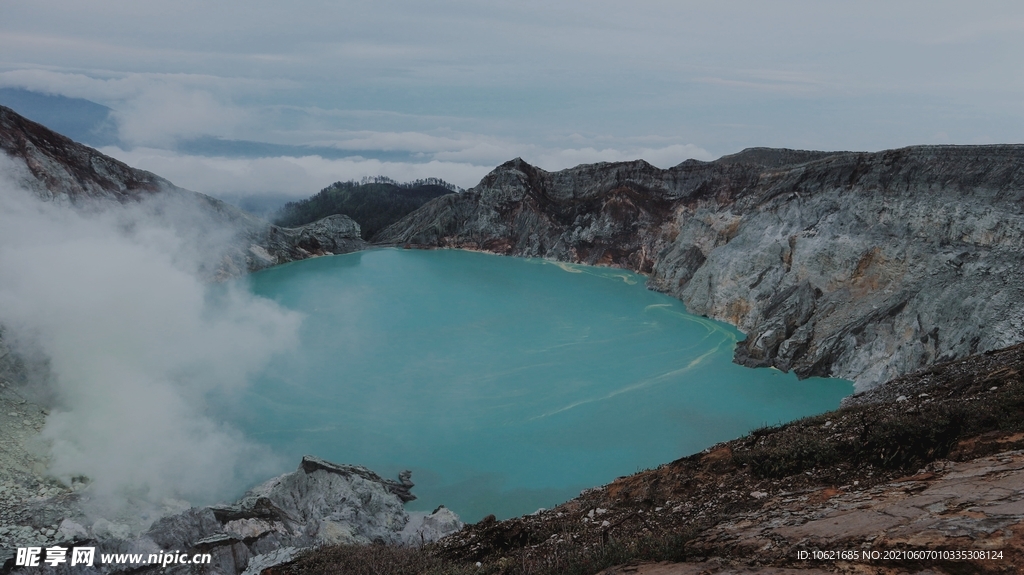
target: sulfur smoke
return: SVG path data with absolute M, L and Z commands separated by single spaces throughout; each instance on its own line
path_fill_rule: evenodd
M 8 181 L 0 182 L 0 319 L 5 339 L 23 356 L 41 359 L 48 369 L 33 385 L 51 411 L 42 433 L 51 447 L 50 473 L 68 482 L 80 475 L 90 479 L 93 500 L 115 502 L 131 498 L 153 502 L 181 498 L 197 505 L 236 496 L 240 490 L 281 467 L 268 452 L 210 414 L 204 402 L 213 394 L 231 398 L 275 354 L 295 347 L 301 318 L 270 301 L 227 286 L 212 286 L 198 277 L 197 271 L 218 247 L 207 245 L 203 254 L 188 228 L 188 209 L 173 215 L 170 226 L 167 211 L 142 204 L 117 205 L 82 210 L 43 201 Z

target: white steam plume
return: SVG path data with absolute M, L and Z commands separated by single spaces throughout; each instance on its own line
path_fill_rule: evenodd
M 82 212 L 40 200 L 5 181 L 0 181 L 0 325 L 19 352 L 40 354 L 48 360 L 50 376 L 45 384 L 53 407 L 42 435 L 52 443 L 51 473 L 66 478 L 81 474 L 90 478 L 97 498 L 120 501 L 126 493 L 154 502 L 171 497 L 201 504 L 236 495 L 241 488 L 281 467 L 266 451 L 207 413 L 203 400 L 211 394 L 235 391 L 274 353 L 295 346 L 300 317 L 268 301 L 222 285 L 223 293 L 212 299 L 211 287 L 196 277 L 194 246 L 180 216 L 171 228 L 143 206 L 112 206 L 103 211 Z

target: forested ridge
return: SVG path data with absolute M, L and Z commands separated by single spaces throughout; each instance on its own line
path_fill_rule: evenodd
M 397 221 L 430 200 L 445 194 L 458 193 L 461 189 L 440 179 L 430 178 L 401 183 L 386 177 L 365 178 L 361 181 L 336 182 L 307 199 L 289 203 L 282 207 L 274 219 L 275 224 L 285 227 L 300 226 L 334 214 L 345 214 L 360 224 L 362 237 L 368 240 L 380 230 Z

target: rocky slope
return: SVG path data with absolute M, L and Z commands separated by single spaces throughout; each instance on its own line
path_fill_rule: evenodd
M 78 566 L 36 567 L 35 571 L 55 573 L 168 572 L 257 573 L 266 568 L 285 561 L 316 545 L 335 544 L 387 544 L 418 545 L 434 541 L 461 528 L 462 524 L 456 515 L 442 507 L 429 514 L 410 515 L 403 507 L 403 502 L 416 498 L 409 493 L 412 484 L 406 471 L 398 482 L 382 478 L 364 467 L 335 464 L 307 455 L 297 471 L 274 478 L 252 489 L 235 503 L 188 509 L 159 519 L 142 535 L 131 537 L 129 527 L 101 519 L 93 521 L 86 515 L 63 518 L 47 538 L 27 537 L 14 545 L 94 546 L 98 559 L 91 570 Z M 149 554 L 158 554 L 162 551 L 175 551 L 192 556 L 198 553 L 211 554 L 210 564 L 194 569 L 187 565 L 149 566 Z M 137 559 L 105 564 L 101 561 L 102 554 L 142 554 Z M 7 572 L 14 567 L 13 557 L 2 557 L 5 562 L 0 571 Z M 73 500 L 76 495 L 64 495 Z
M 180 188 L 154 174 L 128 166 L 93 149 L 80 144 L 20 116 L 8 108 L 0 106 L 0 148 L 9 159 L 3 170 L 16 186 L 30 190 L 42 199 L 83 209 L 104 209 L 115 203 L 136 207 L 147 220 L 175 229 L 179 237 L 191 243 L 192 251 L 202 255 L 199 272 L 205 276 L 220 279 L 315 255 L 352 252 L 365 247 L 358 224 L 346 216 L 335 215 L 295 229 L 275 226 L 216 199 Z
M 1024 341 L 1024 186 L 1024 146 L 924 146 L 874 153 L 834 153 L 752 149 L 711 162 L 688 161 L 666 171 L 642 162 L 589 164 L 549 174 L 518 159 L 501 165 L 466 193 L 438 198 L 382 232 L 374 241 L 417 247 L 454 247 L 622 267 L 649 275 L 649 286 L 682 299 L 691 312 L 733 323 L 749 335 L 736 351 L 736 361 L 751 366 L 773 366 L 805 377 L 816 375 L 849 378 L 862 390 L 923 366 Z

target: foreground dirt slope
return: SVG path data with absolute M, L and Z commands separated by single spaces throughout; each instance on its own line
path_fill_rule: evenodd
M 754 557 L 758 563 L 786 565 L 801 571 L 870 573 L 930 571 L 935 572 L 1019 572 L 1015 566 L 1024 567 L 1024 452 L 1018 450 L 964 462 L 935 462 L 926 472 L 863 489 L 852 486 L 816 489 L 783 494 L 765 500 L 760 509 L 737 514 L 702 533 L 688 545 L 709 557 L 736 556 Z M 606 575 L 631 573 L 667 575 L 738 572 L 765 573 L 779 572 L 775 568 L 732 565 L 726 560 L 676 564 L 666 563 L 616 567 L 605 571 Z M 967 557 L 957 560 L 947 552 L 945 561 L 927 551 L 972 551 Z M 801 559 L 800 551 L 808 552 L 808 559 Z

